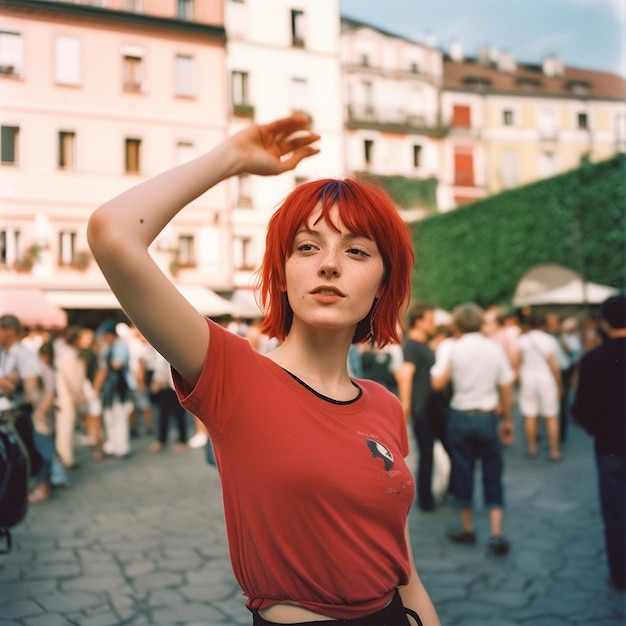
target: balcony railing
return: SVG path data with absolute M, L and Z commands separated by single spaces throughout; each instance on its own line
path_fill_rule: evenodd
M 443 134 L 446 129 L 442 126 L 436 113 L 422 114 L 408 111 L 400 107 L 396 108 L 390 107 L 377 107 L 365 105 L 352 105 L 347 107 L 347 120 L 349 126 L 359 126 L 376 127 L 391 130 L 402 130 L 413 131 L 417 130 L 431 134 Z

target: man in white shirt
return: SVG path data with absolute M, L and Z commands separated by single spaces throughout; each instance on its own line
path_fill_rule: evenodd
M 496 555 L 507 554 L 510 544 L 502 535 L 504 497 L 502 480 L 503 466 L 501 445 L 512 443 L 514 435 L 512 389 L 514 374 L 503 347 L 480 332 L 483 321 L 483 309 L 472 303 L 458 305 L 452 313 L 457 338 L 444 341 L 437 350 L 435 363 L 431 369 L 432 389 L 439 390 L 452 383 L 453 394 L 451 399 L 447 434 L 451 463 L 451 489 L 460 512 L 461 527 L 459 531 L 450 531 L 447 536 L 456 543 L 476 544 L 472 511 L 473 482 L 475 462 L 480 459 L 482 467 L 482 476 L 485 505 L 489 511 L 490 532 L 489 550 Z

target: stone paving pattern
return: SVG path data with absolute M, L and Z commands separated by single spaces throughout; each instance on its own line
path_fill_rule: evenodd
M 50 501 L 31 507 L 25 520 L 13 530 L 14 544 L 12 553 L 0 556 L 0 626 L 86 626 L 151 625 L 230 626 L 251 624 L 251 617 L 231 573 L 225 541 L 219 481 L 215 469 L 207 464 L 203 449 L 178 454 L 168 450 L 156 455 L 148 453 L 149 438 L 133 439 L 134 453 L 126 460 L 91 461 L 87 448 L 78 448 L 79 468 L 71 473 L 70 489 L 55 492 Z M 487 555 L 488 532 L 486 516 L 480 505 L 481 487 L 477 480 L 476 515 L 477 546 L 457 546 L 446 540 L 445 531 L 457 523 L 457 512 L 445 504 L 429 515 L 414 508 L 409 521 L 417 567 L 435 603 L 444 626 L 536 624 L 540 626 L 624 626 L 626 595 L 608 587 L 591 439 L 577 427 L 571 428 L 562 463 L 550 463 L 545 455 L 531 461 L 524 456 L 523 433 L 518 422 L 516 442 L 505 451 L 507 498 L 505 529 L 513 550 L 504 558 Z

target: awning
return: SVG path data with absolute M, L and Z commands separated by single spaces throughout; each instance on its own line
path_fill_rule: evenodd
M 65 309 L 118 309 L 122 307 L 113 293 L 110 289 L 68 289 L 64 290 L 51 290 L 47 292 L 47 297 L 52 303 Z M 219 316 L 231 314 L 233 310 L 232 304 L 208 288 L 200 286 L 176 286 L 182 294 L 201 314 L 208 316 Z
M 231 302 L 220 296 L 210 289 L 202 286 L 183 286 L 177 285 L 178 289 L 187 300 L 202 314 L 208 317 L 216 317 L 233 314 L 233 306 Z
M 603 302 L 608 298 L 619 293 L 618 290 L 612 287 L 590 282 L 584 282 L 580 280 L 575 280 L 554 288 L 542 292 L 514 298 L 513 303 L 515 306 L 550 305 L 581 305 L 586 303 L 591 304 L 599 304 Z
M 231 300 L 234 310 L 234 315 L 244 319 L 251 319 L 262 318 L 263 314 L 257 301 L 257 292 L 253 289 L 240 288 L 235 290 L 232 296 Z
M 46 295 L 50 302 L 57 306 L 61 307 L 68 310 L 95 309 L 120 309 L 121 307 L 117 299 L 110 289 L 67 289 L 63 290 L 47 290 Z
M 0 286 L 0 315 L 11 314 L 16 316 L 24 327 L 39 327 L 49 329 L 61 329 L 67 327 L 67 314 L 48 299 L 42 289 L 32 287 L 10 286 Z

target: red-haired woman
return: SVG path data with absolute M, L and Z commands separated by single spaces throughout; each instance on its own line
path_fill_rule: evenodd
M 160 270 L 147 251 L 152 241 L 184 206 L 221 181 L 238 174 L 276 175 L 294 168 L 303 159 L 317 153 L 318 135 L 309 130 L 307 116 L 293 115 L 266 125 L 249 126 L 204 155 L 141 184 L 100 207 L 90 219 L 88 233 L 93 254 L 130 319 L 171 365 L 180 402 L 206 424 L 214 449 L 222 484 L 228 541 L 234 573 L 244 592 L 255 625 L 326 623 L 377 626 L 439 625 L 437 614 L 415 570 L 406 523 L 414 495 L 413 477 L 402 459 L 408 452 L 406 426 L 399 401 L 376 382 L 350 379 L 346 358 L 351 344 L 372 339 L 381 345 L 398 340 L 396 322 L 409 296 L 413 254 L 409 232 L 386 195 L 378 189 L 349 180 L 325 180 L 304 184 L 291 193 L 269 222 L 264 262 L 260 274 L 260 297 L 266 313 L 262 331 L 281 340 L 280 346 L 268 355 L 256 353 L 247 342 L 200 315 Z

